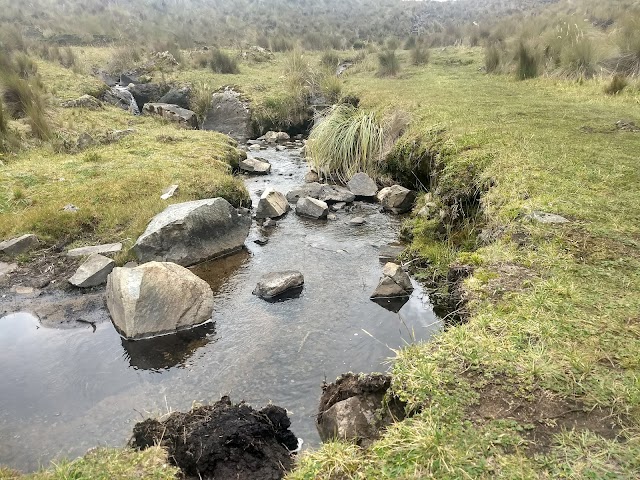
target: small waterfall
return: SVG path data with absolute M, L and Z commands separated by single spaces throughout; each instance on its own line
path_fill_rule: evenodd
M 111 88 L 112 94 L 119 98 L 123 104 L 128 106 L 127 108 L 132 114 L 136 115 L 140 115 L 140 110 L 135 99 L 131 93 L 126 87 L 119 86 L 115 86 Z

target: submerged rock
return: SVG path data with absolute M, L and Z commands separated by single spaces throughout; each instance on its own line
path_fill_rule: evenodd
M 197 115 L 192 111 L 175 105 L 159 103 L 146 103 L 143 109 L 143 113 L 159 116 L 169 121 L 176 123 L 180 126 L 187 129 L 198 129 L 198 124 Z
M 37 236 L 33 234 L 26 234 L 22 236 L 0 242 L 0 253 L 13 256 L 26 253 L 36 247 L 39 243 Z
M 234 405 L 228 397 L 224 397 L 213 405 L 197 407 L 187 413 L 174 412 L 164 420 L 148 419 L 135 425 L 129 447 L 144 449 L 159 445 L 168 451 L 170 461 L 180 468 L 187 478 L 198 478 L 246 480 L 279 480 L 295 465 L 291 453 L 298 448 L 299 442 L 290 429 L 291 422 L 285 409 L 271 404 L 258 411 L 244 403 Z
M 72 277 L 68 280 L 71 285 L 82 288 L 86 288 L 100 285 L 106 283 L 108 276 L 115 267 L 115 262 L 111 259 L 98 254 L 91 254 L 76 271 Z
M 376 184 L 366 173 L 361 172 L 355 174 L 348 183 L 348 187 L 351 192 L 358 197 L 375 197 L 378 191 L 378 188 Z
M 251 114 L 247 104 L 240 99 L 240 94 L 231 89 L 228 89 L 222 92 L 217 92 L 212 95 L 211 107 L 207 111 L 201 127 L 202 130 L 211 130 L 226 134 L 237 140 L 238 142 L 243 143 L 251 136 Z
M 312 218 L 317 219 L 324 219 L 327 217 L 329 210 L 327 205 L 325 202 L 310 197 L 306 197 L 301 199 L 297 202 L 296 209 L 296 214 L 303 216 Z
M 156 261 L 166 261 L 188 266 L 210 259 L 232 253 L 242 248 L 248 235 L 251 224 L 251 216 L 241 214 L 223 198 L 214 198 L 181 203 L 171 205 L 152 219 L 145 231 L 138 239 L 133 248 L 137 257 L 141 262 Z
M 150 262 L 134 268 L 115 268 L 108 277 L 106 296 L 108 309 L 116 329 L 127 339 L 140 339 L 173 332 L 201 324 L 211 319 L 213 311 L 213 292 L 207 283 L 185 268 L 174 263 Z
M 103 254 L 120 252 L 122 249 L 122 243 L 115 243 L 111 244 L 107 244 L 92 246 L 81 247 L 69 250 L 67 253 L 67 256 L 72 257 L 86 256 L 94 254 Z
M 281 217 L 289 211 L 290 206 L 285 196 L 281 193 L 272 189 L 267 189 L 261 196 L 256 211 L 256 218 L 261 219 Z
M 416 199 L 417 193 L 399 185 L 392 185 L 394 186 L 384 188 L 376 195 L 385 210 L 397 214 L 405 213 L 411 210 Z
M 271 299 L 283 294 L 291 290 L 301 288 L 304 284 L 304 278 L 301 272 L 297 271 L 283 271 L 281 272 L 273 272 L 263 276 L 258 283 L 253 292 L 253 294 L 265 299 Z
M 271 164 L 265 160 L 258 158 L 252 157 L 248 157 L 240 162 L 239 165 L 240 170 L 250 173 L 261 174 L 267 174 L 271 172 Z

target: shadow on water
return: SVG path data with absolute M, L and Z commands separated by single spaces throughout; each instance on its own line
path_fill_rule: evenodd
M 121 342 L 131 367 L 137 370 L 159 371 L 179 366 L 184 368 L 192 355 L 199 349 L 215 341 L 215 324 L 211 322 L 192 329 L 180 331 L 174 334 L 147 339 L 132 341 L 122 338 Z

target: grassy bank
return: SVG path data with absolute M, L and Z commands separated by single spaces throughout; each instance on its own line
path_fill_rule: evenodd
M 289 478 L 637 478 L 640 467 L 640 197 L 639 183 L 640 133 L 616 127 L 618 120 L 640 122 L 640 94 L 636 88 L 613 98 L 603 93 L 604 81 L 574 82 L 544 78 L 525 82 L 481 73 L 482 55 L 478 50 L 451 50 L 437 53 L 427 68 L 408 68 L 396 79 L 379 79 L 364 71 L 347 76 L 346 89 L 360 96 L 365 106 L 382 109 L 392 106 L 411 112 L 414 121 L 405 139 L 432 150 L 441 165 L 436 194 L 481 188 L 481 209 L 475 225 L 492 234 L 493 243 L 475 248 L 452 241 L 436 242 L 423 219 L 413 221 L 413 254 L 421 261 L 425 278 L 448 261 L 471 265 L 475 272 L 463 283 L 470 318 L 466 324 L 448 329 L 430 343 L 411 346 L 399 352 L 393 363 L 393 389 L 416 415 L 392 428 L 369 450 L 334 442 L 303 456 L 299 468 Z M 527 216 L 537 210 L 560 214 L 571 221 L 564 224 L 539 224 Z

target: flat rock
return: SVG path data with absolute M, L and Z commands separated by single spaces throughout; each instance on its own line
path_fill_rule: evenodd
M 315 182 L 311 182 L 304 185 L 298 187 L 288 192 L 286 196 L 287 200 L 292 204 L 296 204 L 300 198 L 310 197 L 318 200 L 323 190 L 323 185 L 319 183 Z
M 351 192 L 358 197 L 375 197 L 378 191 L 377 184 L 365 173 L 361 172 L 355 174 L 348 183 L 348 187 Z
M 91 110 L 97 110 L 102 108 L 102 103 L 96 98 L 90 95 L 86 94 L 78 98 L 71 100 L 66 101 L 61 104 L 61 107 L 66 108 L 85 108 Z
M 571 222 L 567 219 L 557 214 L 550 213 L 539 211 L 534 211 L 530 216 L 531 219 L 540 223 L 547 224 L 558 224 Z
M 150 262 L 134 268 L 115 268 L 108 277 L 106 292 L 107 306 L 114 325 L 120 334 L 129 339 L 140 339 L 174 332 L 202 324 L 212 318 L 213 310 L 213 292 L 207 283 L 185 268 L 173 263 Z
M 308 217 L 316 219 L 326 219 L 329 211 L 328 206 L 325 202 L 310 197 L 306 197 L 299 200 L 296 205 L 296 214 L 301 216 Z
M 416 199 L 417 195 L 415 191 L 407 189 L 399 185 L 392 185 L 394 186 L 384 188 L 378 192 L 377 197 L 386 212 L 387 211 L 397 214 L 405 213 L 411 210 Z
M 256 211 L 256 218 L 260 219 L 281 217 L 289 211 L 290 206 L 285 196 L 281 193 L 272 189 L 267 189 L 261 196 Z
M 66 255 L 70 257 L 88 256 L 94 254 L 103 254 L 120 252 L 122 249 L 122 243 L 115 243 L 111 244 L 107 244 L 92 246 L 81 247 L 69 250 Z
M 385 262 L 395 262 L 400 256 L 404 252 L 405 248 L 404 246 L 396 245 L 384 245 L 379 248 L 379 257 L 380 261 Z
M 264 275 L 260 280 L 252 293 L 264 299 L 270 299 L 278 296 L 290 290 L 302 287 L 304 284 L 304 278 L 301 272 L 297 271 L 284 271 L 280 272 L 274 272 Z
M 92 254 L 87 258 L 68 281 L 71 284 L 77 287 L 86 288 L 105 284 L 108 276 L 115 267 L 115 262 L 111 259 L 99 254 Z
M 242 248 L 248 235 L 251 224 L 251 216 L 242 214 L 223 198 L 214 198 L 175 204 L 171 205 L 152 219 L 145 231 L 136 241 L 133 250 L 140 262 L 156 261 L 171 262 L 184 266 L 190 266 L 203 261 L 232 253 Z
M 248 157 L 240 162 L 239 165 L 240 170 L 250 173 L 261 174 L 266 174 L 270 173 L 272 168 L 271 164 L 267 161 L 259 158 L 252 157 Z
M 350 203 L 355 200 L 355 196 L 348 188 L 332 185 L 323 185 L 321 195 L 320 193 L 319 199 L 328 203 L 334 203 L 341 202 Z
M 399 264 L 389 262 L 384 265 L 383 270 L 383 276 L 390 278 L 405 291 L 408 293 L 412 292 L 414 288 L 413 287 L 409 276 L 402 268 Z
M 186 129 L 198 129 L 198 121 L 196 113 L 190 110 L 175 105 L 159 103 L 146 103 L 143 109 L 143 113 L 159 116 L 169 121 L 173 122 Z
M 306 183 L 315 183 L 319 182 L 320 178 L 317 172 L 316 172 L 312 170 L 306 173 L 304 179 Z M 302 152 L 300 155 L 302 156 Z
M 36 247 L 39 243 L 37 236 L 33 234 L 26 234 L 19 237 L 0 242 L 0 253 L 13 256 L 26 253 Z

